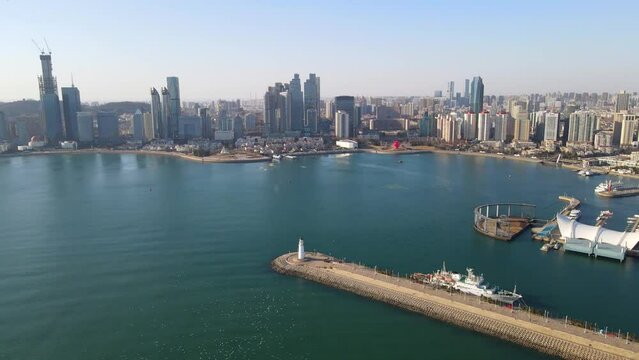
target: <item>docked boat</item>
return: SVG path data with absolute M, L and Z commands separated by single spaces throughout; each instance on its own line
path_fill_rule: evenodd
M 571 210 L 568 216 L 571 220 L 577 220 L 579 219 L 581 215 L 581 211 L 577 209 L 573 209 L 575 210 Z
M 554 251 L 555 250 L 559 250 L 561 246 L 561 243 L 560 242 L 556 242 L 553 246 Z
M 280 160 L 282 157 L 282 155 L 276 154 L 275 153 L 272 157 L 273 160 Z
M 551 249 L 551 245 L 548 243 L 544 243 L 540 249 L 542 251 L 547 252 Z
M 595 175 L 596 174 L 589 169 L 586 168 L 581 170 L 578 173 L 578 175 L 582 176 L 587 177 Z
M 288 159 L 295 159 L 296 157 L 292 155 L 285 155 L 285 158 Z
M 601 183 L 595 188 L 594 192 L 596 193 L 600 193 L 617 191 L 623 187 L 623 183 L 620 181 L 612 182 L 612 180 L 608 180 L 606 181 Z
M 466 268 L 467 274 L 463 275 L 455 272 L 447 271 L 444 263 L 443 268 L 433 273 L 427 274 L 416 273 L 410 276 L 415 280 L 432 285 L 454 289 L 464 293 L 487 298 L 496 301 L 504 303 L 512 304 L 522 299 L 522 295 L 516 293 L 516 286 L 513 291 L 503 290 L 496 286 L 493 286 L 487 283 L 482 275 L 475 275 L 473 268 Z

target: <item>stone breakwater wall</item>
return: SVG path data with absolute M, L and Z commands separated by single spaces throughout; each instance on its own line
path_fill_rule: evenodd
M 277 272 L 282 274 L 296 276 L 332 287 L 351 292 L 361 296 L 384 302 L 397 307 L 425 315 L 434 319 L 505 340 L 555 356 L 568 359 L 600 360 L 607 359 L 628 359 L 637 358 L 637 356 L 622 356 L 597 349 L 519 326 L 487 317 L 478 313 L 459 309 L 388 289 L 371 285 L 366 283 L 324 270 L 320 268 L 287 263 L 286 255 L 276 258 L 271 264 L 273 269 Z

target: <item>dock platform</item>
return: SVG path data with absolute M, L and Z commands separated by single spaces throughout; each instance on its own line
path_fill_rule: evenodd
M 307 253 L 304 260 L 297 260 L 297 253 L 288 253 L 274 259 L 271 264 L 274 270 L 283 274 L 295 276 L 377 300 L 451 324 L 508 341 L 552 355 L 568 359 L 639 359 L 639 344 L 617 336 L 605 336 L 583 328 L 572 325 L 567 321 L 549 318 L 523 311 L 494 305 L 483 301 L 478 297 L 449 292 L 412 281 L 406 278 L 394 277 L 383 274 L 372 268 L 340 261 L 332 257 L 319 253 Z

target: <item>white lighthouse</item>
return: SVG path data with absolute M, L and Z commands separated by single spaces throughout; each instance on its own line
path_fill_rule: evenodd
M 300 237 L 298 245 L 298 254 L 297 258 L 299 261 L 303 261 L 305 259 L 304 244 L 303 238 Z

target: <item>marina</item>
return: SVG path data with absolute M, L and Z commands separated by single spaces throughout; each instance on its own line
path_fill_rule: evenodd
M 318 252 L 305 253 L 301 239 L 297 252 L 288 253 L 278 257 L 272 261 L 271 265 L 274 270 L 282 274 L 299 277 L 379 301 L 444 322 L 507 341 L 558 357 L 569 359 L 639 359 L 639 344 L 621 336 L 621 331 L 614 335 L 601 330 L 602 337 L 598 329 L 588 330 L 588 326 L 568 319 L 553 319 L 548 317 L 546 311 L 542 315 L 508 306 L 499 306 L 495 303 L 481 301 L 481 296 L 467 296 L 467 293 L 446 291 L 417 281 L 413 278 L 392 276 L 377 269 L 343 261 Z

